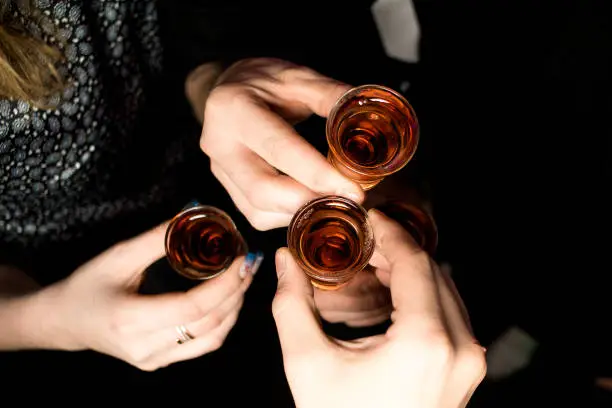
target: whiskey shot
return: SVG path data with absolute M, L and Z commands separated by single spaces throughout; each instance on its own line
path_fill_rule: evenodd
M 437 226 L 432 216 L 425 210 L 418 206 L 398 201 L 391 201 L 375 207 L 380 211 L 390 218 L 399 223 L 412 237 L 421 248 L 431 256 L 435 253 L 438 243 L 438 233 Z
M 308 276 L 315 287 L 326 290 L 333 290 L 338 289 L 350 281 L 356 274 L 367 266 L 374 250 L 374 237 L 372 228 L 364 208 L 351 200 L 338 196 L 325 196 L 311 201 L 298 210 L 294 216 L 289 226 L 287 239 L 289 248 L 296 261 Z
M 327 141 L 329 146 L 328 159 L 332 165 L 344 175 L 359 184 L 366 191 L 374 187 L 384 178 L 402 169 L 413 157 L 417 149 L 419 138 L 419 127 L 416 115 L 412 107 L 404 97 L 392 89 L 377 85 L 363 85 L 350 90 L 341 97 L 332 110 L 327 120 L 326 129 Z
M 206 280 L 219 275 L 229 268 L 235 258 L 247 252 L 247 245 L 230 216 L 220 209 L 211 206 L 198 205 L 185 209 L 174 217 L 168 227 L 165 239 L 166 256 L 169 263 L 176 272 L 185 277 L 192 280 Z

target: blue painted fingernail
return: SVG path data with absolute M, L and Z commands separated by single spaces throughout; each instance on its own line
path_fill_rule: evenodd
M 190 208 L 196 207 L 201 205 L 199 201 L 194 199 L 193 199 L 185 205 L 182 209 L 182 211 L 186 210 Z
M 239 271 L 239 275 L 243 280 L 246 276 L 248 272 L 255 276 L 255 274 L 263 261 L 264 255 L 260 250 L 256 253 L 249 252 L 246 256 L 244 262 L 241 267 Z

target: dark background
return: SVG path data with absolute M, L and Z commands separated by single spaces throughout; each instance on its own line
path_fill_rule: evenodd
M 420 118 L 422 142 L 411 171 L 430 181 L 440 235 L 439 259 L 453 263 L 456 282 L 471 313 L 477 337 L 485 347 L 510 325 L 520 326 L 542 344 L 530 367 L 507 381 L 483 384 L 475 395 L 471 406 L 537 406 L 570 401 L 580 406 L 609 405 L 610 397 L 592 387 L 595 375 L 612 374 L 606 324 L 607 274 L 611 267 L 602 259 L 609 241 L 605 200 L 608 184 L 609 126 L 604 120 L 609 107 L 610 38 L 604 28 L 610 12 L 608 3 L 583 1 L 414 1 L 422 30 L 421 61 L 416 66 L 386 59 L 369 12 L 370 1 L 358 1 L 254 2 L 159 1 L 166 52 L 167 76 L 158 96 L 166 112 L 170 109 L 181 132 L 193 132 L 195 147 L 199 131 L 182 96 L 182 82 L 187 72 L 201 62 L 223 58 L 228 62 L 247 56 L 275 56 L 305 64 L 351 84 L 380 83 L 397 89 L 404 80 L 412 84 L 406 94 Z M 71 401 L 69 385 L 110 390 L 126 385 L 138 397 L 167 395 L 208 406 L 233 406 L 244 400 L 288 407 L 288 396 L 269 304 L 275 287 L 272 251 L 284 244 L 284 230 L 265 233 L 253 232 L 235 211 L 220 187 L 206 176 L 205 160 L 187 171 L 184 181 L 202 201 L 228 210 L 236 218 L 250 243 L 257 242 L 268 256 L 248 296 L 241 318 L 222 349 L 203 358 L 146 374 L 94 353 L 27 352 L 12 355 L 3 366 L 11 371 L 14 384 L 64 385 L 55 391 Z M 314 119 L 299 128 L 314 144 L 324 143 L 324 121 Z

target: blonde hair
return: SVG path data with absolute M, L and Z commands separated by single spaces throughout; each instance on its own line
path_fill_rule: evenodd
M 28 34 L 21 23 L 13 19 L 9 9 L 10 1 L 6 0 L 0 0 L 0 98 L 9 98 L 27 101 L 36 106 L 45 107 L 45 99 L 59 91 L 63 88 L 64 82 L 56 67 L 57 63 L 61 61 L 63 55 L 59 50 Z M 36 15 L 33 6 L 31 15 Z

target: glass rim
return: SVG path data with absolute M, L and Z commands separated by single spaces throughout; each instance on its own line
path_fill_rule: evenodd
M 335 195 L 325 195 L 311 200 L 306 203 L 296 211 L 292 218 L 287 230 L 287 243 L 292 256 L 305 273 L 310 277 L 316 280 L 327 283 L 341 283 L 346 281 L 367 266 L 374 252 L 374 232 L 367 212 L 363 206 L 356 202 L 343 196 Z M 294 233 L 298 227 L 297 222 L 305 213 L 313 207 L 322 202 L 339 202 L 348 205 L 358 211 L 363 217 L 367 237 L 372 241 L 372 245 L 362 251 L 358 261 L 353 266 L 337 272 L 333 272 L 335 276 L 331 277 L 327 276 L 322 276 L 313 268 L 302 261 L 298 255 L 298 251 L 299 239 L 296 244 L 296 238 Z
M 416 153 L 420 138 L 420 127 L 416 113 L 407 98 L 394 89 L 382 85 L 372 84 L 365 84 L 350 88 L 339 97 L 334 104 L 326 120 L 326 137 L 328 145 L 333 154 L 343 159 L 342 165 L 346 167 L 355 173 L 365 176 L 385 177 L 397 172 L 406 166 L 412 159 Z M 332 126 L 344 99 L 368 89 L 373 89 L 385 92 L 390 94 L 397 99 L 411 112 L 415 127 L 413 148 L 408 150 L 408 154 L 402 165 L 387 171 L 382 167 L 369 167 L 356 164 L 346 156 L 339 145 L 337 138 L 332 138 L 333 131 Z
M 228 223 L 229 227 L 231 228 L 230 232 L 234 233 L 240 242 L 240 246 L 247 250 L 247 245 L 231 216 L 224 211 L 214 206 L 198 204 L 194 206 L 186 208 L 181 211 L 172 218 L 166 230 L 164 241 L 164 246 L 166 254 L 166 258 L 171 266 L 176 272 L 185 277 L 192 280 L 206 280 L 211 279 L 221 274 L 227 270 L 235 258 L 241 255 L 237 252 L 231 262 L 225 267 L 216 272 L 201 276 L 197 276 L 186 272 L 185 269 L 180 267 L 170 260 L 172 257 L 168 256 L 169 252 L 169 244 L 171 234 L 178 220 L 187 214 L 199 210 L 203 210 L 211 215 L 217 216 Z

